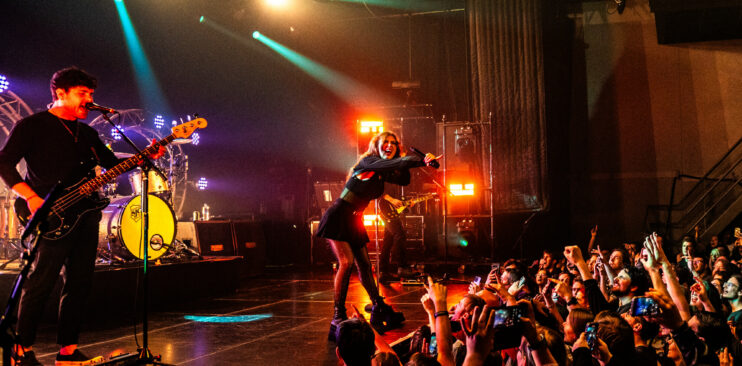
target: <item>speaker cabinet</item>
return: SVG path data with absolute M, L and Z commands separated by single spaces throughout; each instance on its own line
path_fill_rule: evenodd
M 236 254 L 243 257 L 246 265 L 245 270 L 245 275 L 258 275 L 262 273 L 266 263 L 266 240 L 260 223 L 252 221 L 233 221 L 232 226 L 236 251 Z
M 214 220 L 210 221 L 195 221 L 196 235 L 200 253 L 204 256 L 235 256 L 235 252 L 234 241 L 231 222 L 226 220 Z

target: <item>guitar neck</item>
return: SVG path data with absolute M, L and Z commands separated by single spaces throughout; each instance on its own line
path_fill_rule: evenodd
M 99 189 L 116 177 L 137 166 L 139 161 L 159 151 L 160 147 L 164 147 L 171 143 L 175 136 L 172 134 L 144 149 L 139 153 L 118 164 L 104 173 L 92 179 L 81 186 L 82 189 L 89 192 Z

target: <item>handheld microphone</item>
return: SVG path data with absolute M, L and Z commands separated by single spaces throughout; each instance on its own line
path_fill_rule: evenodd
M 118 113 L 115 109 L 99 105 L 92 102 L 85 104 L 85 108 L 91 111 L 97 111 L 105 113 Z
M 414 147 L 410 147 L 410 150 L 421 157 L 425 158 L 425 154 L 421 151 L 418 149 Z M 436 160 L 432 160 L 427 164 L 430 166 L 436 169 L 437 169 L 440 167 L 440 163 Z

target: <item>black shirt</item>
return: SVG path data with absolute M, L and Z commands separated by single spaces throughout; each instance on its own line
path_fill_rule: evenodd
M 384 182 L 394 183 L 400 185 L 408 185 L 410 182 L 410 177 L 409 168 L 425 166 L 420 157 L 416 156 L 408 156 L 389 159 L 384 159 L 378 156 L 368 156 L 361 159 L 353 169 L 352 177 L 346 183 L 345 188 L 351 191 L 357 197 L 366 202 L 361 207 L 367 206 L 370 201 L 379 197 L 384 193 Z
M 105 146 L 94 129 L 82 122 L 65 120 L 57 117 L 47 110 L 22 119 L 14 127 L 0 153 L 0 176 L 10 188 L 25 180 L 42 199 L 58 181 L 76 181 L 85 177 L 91 171 L 83 172 L 80 168 L 83 163 L 95 162 L 90 166 L 99 165 L 106 168 L 114 167 L 119 161 L 110 149 Z M 26 161 L 27 174 L 24 180 L 15 168 L 22 159 Z

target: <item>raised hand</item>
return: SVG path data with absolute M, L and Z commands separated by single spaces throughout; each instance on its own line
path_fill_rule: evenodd
M 497 268 L 492 268 L 488 275 L 484 285 L 485 287 L 491 283 L 498 283 L 499 281 L 498 272 L 497 274 L 498 270 Z
M 425 287 L 428 293 L 430 299 L 435 306 L 436 311 L 447 310 L 447 287 L 441 283 L 437 283 L 433 281 L 432 277 L 428 276 L 428 283 Z
M 421 297 L 420 302 L 422 303 L 423 307 L 427 313 L 435 313 L 435 305 L 427 292 Z
M 468 291 L 468 293 L 471 294 L 475 294 L 482 290 L 482 287 L 477 283 L 473 281 L 469 284 Z
M 494 313 L 490 307 L 486 305 L 482 310 L 478 306 L 474 309 L 470 328 L 463 319 L 460 320 L 462 329 L 466 335 L 467 357 L 476 355 L 484 359 L 491 350 L 493 346 L 494 331 L 494 323 L 495 317 Z
M 556 284 L 555 290 L 559 295 L 561 297 L 566 301 L 568 301 L 572 296 L 571 290 L 567 285 L 565 282 L 556 279 L 550 278 L 549 277 L 549 281 L 555 284 Z
M 567 246 L 564 250 L 564 255 L 568 262 L 575 265 L 579 262 L 584 262 L 584 259 L 581 252 L 580 248 L 577 246 Z
M 734 359 L 730 353 L 729 355 L 729 351 L 726 347 L 722 349 L 724 350 L 717 351 L 717 355 L 719 359 L 719 365 L 722 366 L 730 366 L 734 365 Z

